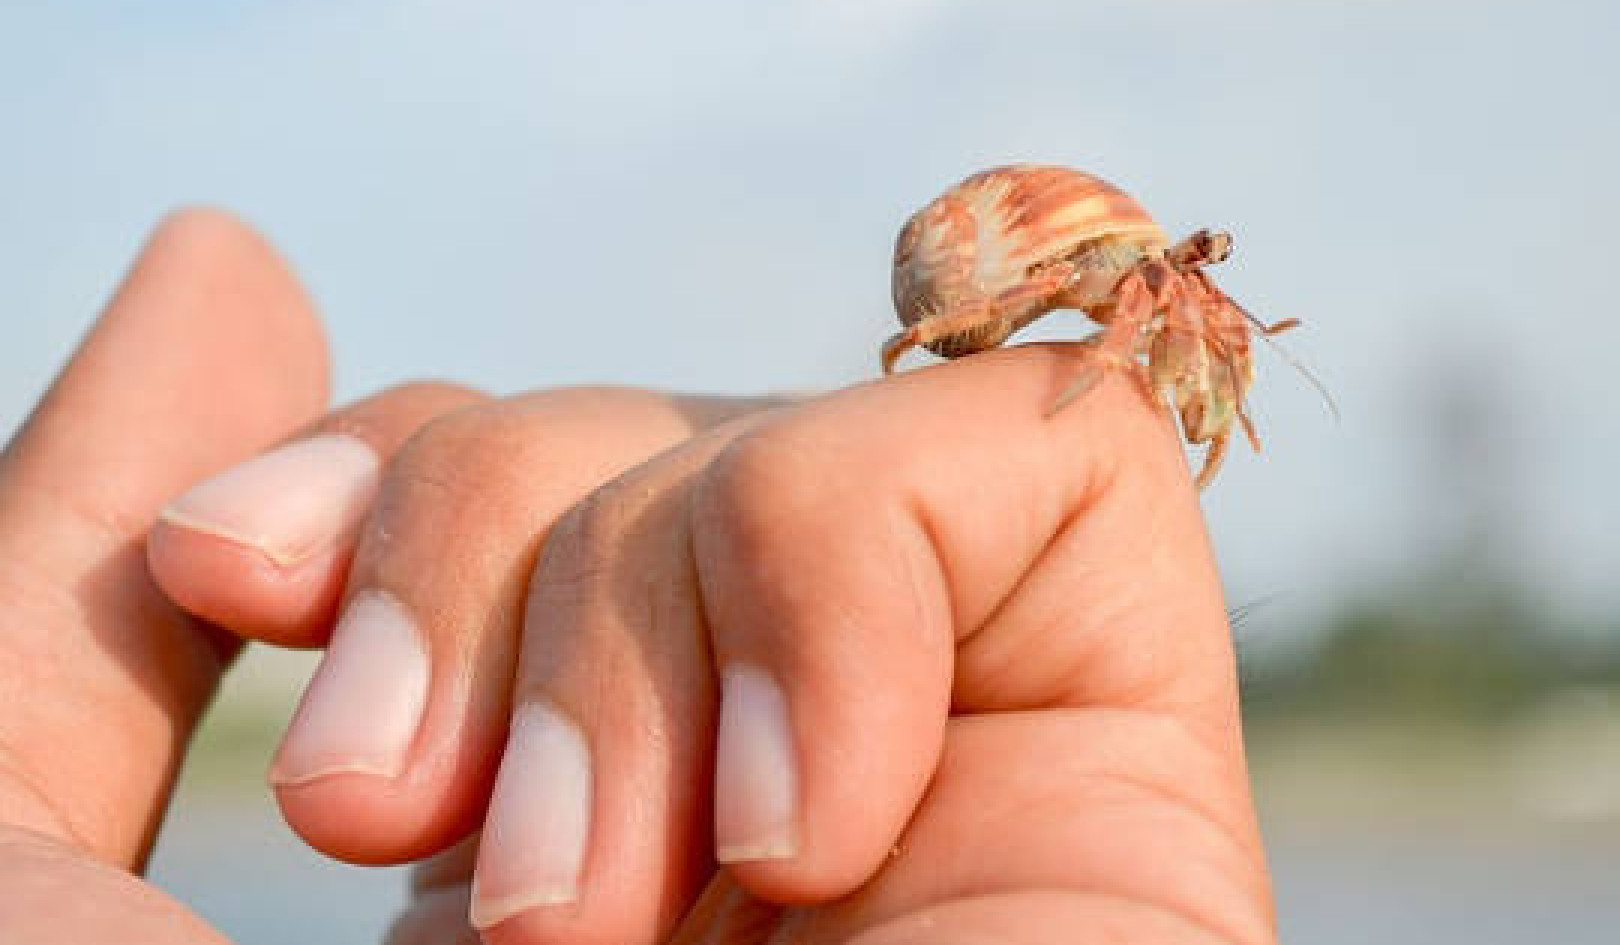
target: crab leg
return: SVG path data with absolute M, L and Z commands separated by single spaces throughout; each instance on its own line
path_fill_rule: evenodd
M 1230 435 L 1224 433 L 1211 438 L 1201 467 L 1195 479 L 1195 488 L 1201 492 L 1209 485 L 1220 468 L 1226 455 Z
M 900 356 L 913 347 L 921 346 L 946 337 L 984 327 L 1001 320 L 987 305 L 964 313 L 923 319 L 890 337 L 882 346 L 881 361 L 884 374 L 891 374 Z
M 956 315 L 925 318 L 893 336 L 882 347 L 882 361 L 885 374 L 892 373 L 896 361 L 906 350 L 963 334 L 1000 325 L 999 336 L 992 339 L 975 339 L 974 348 L 992 347 L 1049 309 L 1053 298 L 1068 282 L 1074 271 L 1072 264 L 1060 263 L 1046 268 L 1029 282 L 1001 293 L 992 301 Z
M 1248 375 L 1246 327 L 1243 315 L 1197 272 L 1183 272 L 1165 286 L 1163 306 L 1166 320 L 1156 333 L 1150 347 L 1150 369 L 1155 384 L 1175 405 L 1187 441 L 1209 444 L 1194 484 L 1201 491 L 1211 482 L 1222 465 L 1229 448 L 1234 415 L 1257 450 L 1258 441 L 1243 401 Z
M 1144 332 L 1153 318 L 1157 304 L 1153 294 L 1139 271 L 1133 271 L 1119 283 L 1119 292 L 1112 316 L 1103 330 L 1088 341 L 1096 349 L 1070 386 L 1061 394 L 1049 413 L 1053 415 L 1094 388 L 1101 380 L 1107 369 L 1126 369 L 1139 384 L 1150 401 L 1157 403 L 1151 380 L 1137 359 Z

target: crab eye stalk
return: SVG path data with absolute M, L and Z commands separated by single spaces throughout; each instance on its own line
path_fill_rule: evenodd
M 1227 260 L 1231 256 L 1233 240 L 1226 232 L 1203 230 L 1198 233 L 1199 253 L 1204 264 L 1218 264 Z

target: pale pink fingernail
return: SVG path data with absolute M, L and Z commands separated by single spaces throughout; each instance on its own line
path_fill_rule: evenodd
M 737 663 L 725 669 L 716 748 L 715 813 L 716 858 L 723 863 L 788 858 L 797 854 L 797 769 L 787 702 L 781 689 L 766 671 Z
M 325 656 L 310 683 L 272 765 L 269 779 L 278 786 L 293 786 L 339 773 L 360 773 L 388 777 L 399 775 L 419 726 L 427 699 L 430 672 L 428 656 L 420 633 L 406 608 L 390 594 L 370 589 L 356 594 L 339 622 Z
M 482 931 L 535 907 L 575 902 L 578 898 L 592 815 L 592 762 L 589 748 L 580 729 L 557 709 L 542 702 L 529 702 L 517 708 L 482 832 L 469 921 Z
M 211 534 L 255 548 L 281 566 L 293 564 L 328 546 L 355 527 L 376 495 L 380 466 L 377 454 L 366 442 L 349 435 L 328 433 L 284 445 L 229 469 L 197 485 L 171 502 L 161 513 L 161 518 L 171 525 Z

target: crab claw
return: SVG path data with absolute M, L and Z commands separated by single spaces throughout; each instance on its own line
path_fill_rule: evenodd
M 1166 326 L 1155 335 L 1149 347 L 1149 373 L 1153 389 L 1177 410 L 1184 413 L 1191 404 L 1200 399 L 1206 384 L 1208 358 L 1204 345 L 1195 334 L 1184 329 Z
M 1227 357 L 1218 355 L 1207 359 L 1206 388 L 1196 404 L 1197 410 L 1184 411 L 1183 417 L 1187 438 L 1193 442 L 1207 442 L 1213 437 L 1226 435 L 1234 422 L 1240 395 L 1232 364 Z

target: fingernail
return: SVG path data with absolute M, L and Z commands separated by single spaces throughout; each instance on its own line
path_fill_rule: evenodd
M 483 828 L 469 920 L 476 929 L 485 930 L 535 907 L 577 902 L 592 813 L 592 776 L 590 751 L 579 728 L 556 709 L 544 703 L 530 702 L 517 708 Z
M 781 689 L 768 674 L 756 668 L 738 664 L 725 669 L 716 748 L 715 818 L 716 858 L 723 863 L 790 858 L 797 853 L 796 833 L 797 773 L 787 702 Z
M 374 450 L 359 438 L 342 434 L 324 434 L 284 445 L 238 465 L 192 488 L 171 502 L 159 516 L 170 524 L 221 537 L 257 549 L 282 567 L 293 564 L 330 545 L 356 525 L 369 506 L 379 482 L 379 460 Z
M 332 641 L 308 687 L 270 770 L 271 783 L 282 786 L 300 785 L 338 773 L 360 773 L 389 777 L 398 776 L 420 723 L 428 692 L 429 662 L 418 628 L 403 605 L 388 593 L 368 589 L 355 595 L 334 631 Z

